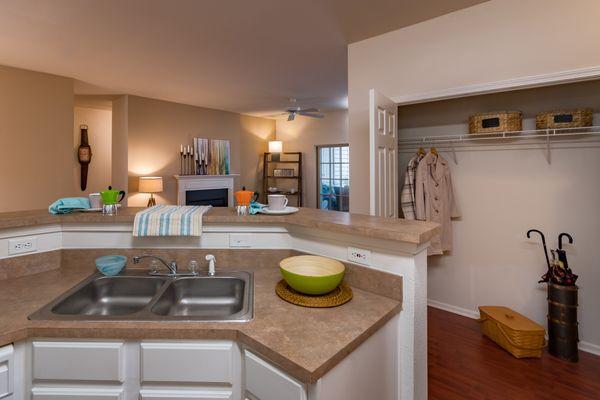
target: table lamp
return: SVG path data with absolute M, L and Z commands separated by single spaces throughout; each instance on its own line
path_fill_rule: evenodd
M 281 154 L 283 150 L 282 145 L 282 141 L 269 141 L 268 143 L 269 153 L 271 153 L 271 161 L 277 162 L 280 161 L 280 154 Z
M 151 207 L 156 205 L 156 201 L 153 195 L 155 193 L 159 193 L 163 191 L 163 181 L 162 177 L 139 177 L 139 193 L 149 193 L 150 197 L 148 201 L 147 207 Z

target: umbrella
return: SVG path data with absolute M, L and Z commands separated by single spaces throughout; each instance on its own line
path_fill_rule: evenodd
M 542 280 L 539 282 L 547 282 L 550 276 L 551 271 L 551 267 L 546 244 L 545 235 L 540 231 L 536 229 L 531 229 L 527 231 L 527 237 L 531 239 L 531 233 L 533 232 L 538 233 L 541 237 L 544 251 L 544 255 L 547 263 L 547 267 L 548 269 L 547 273 L 542 276 Z

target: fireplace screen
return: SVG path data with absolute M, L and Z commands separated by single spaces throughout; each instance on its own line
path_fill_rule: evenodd
M 186 205 L 211 205 L 215 207 L 228 207 L 228 191 L 227 187 L 222 189 L 212 189 L 192 190 L 186 191 Z

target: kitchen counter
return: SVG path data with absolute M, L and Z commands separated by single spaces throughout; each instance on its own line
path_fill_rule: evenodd
M 364 341 L 381 328 L 395 330 L 393 344 L 398 350 L 391 375 L 401 382 L 402 398 L 427 398 L 422 392 L 427 386 L 427 341 L 426 337 L 427 305 L 427 249 L 429 240 L 441 230 L 438 224 L 302 208 L 298 213 L 282 216 L 258 215 L 238 217 L 232 208 L 212 208 L 203 217 L 204 228 L 202 237 L 132 237 L 132 223 L 136 213 L 143 209 L 123 207 L 116 216 L 82 212 L 59 216 L 49 215 L 46 210 L 0 213 L 0 300 L 4 306 L 0 318 L 0 344 L 31 337 L 54 338 L 85 338 L 230 339 L 247 346 L 302 382 L 312 382 L 332 375 L 324 375 L 353 352 Z M 191 258 L 203 260 L 198 254 L 209 251 L 217 256 L 217 265 L 235 265 L 237 269 L 255 271 L 255 319 L 249 323 L 107 322 L 61 322 L 27 321 L 26 317 L 92 273 L 93 259 L 71 265 L 70 252 L 82 252 L 90 257 L 103 251 L 113 251 L 130 257 L 144 251 L 161 254 L 168 259 L 177 259 L 184 268 Z M 274 261 L 261 253 L 286 252 L 279 259 L 294 251 L 322 255 L 343 261 L 352 260 L 363 264 L 365 270 L 386 276 L 366 277 L 367 285 L 352 273 L 346 276 L 356 295 L 350 303 L 334 309 L 304 309 L 286 303 L 275 296 L 274 285 L 280 277 Z M 35 250 L 25 255 L 10 254 L 10 240 L 26 237 L 32 239 Z M 396 296 L 388 289 L 399 286 Z M 228 256 L 236 258 L 235 262 L 226 262 Z M 247 251 L 257 252 L 248 257 Z
M 439 233 L 440 227 L 437 223 L 399 219 L 390 219 L 357 214 L 305 208 L 294 214 L 277 216 L 260 214 L 248 216 L 238 216 L 232 208 L 226 208 L 214 207 L 203 216 L 203 223 L 208 224 L 227 224 L 246 223 L 250 222 L 254 224 L 281 224 L 323 230 L 338 233 L 354 234 L 372 238 L 399 241 L 416 245 L 421 245 L 429 241 L 435 234 Z M 93 223 L 133 223 L 135 214 L 144 208 L 138 208 L 122 207 L 117 216 L 105 216 L 100 213 L 88 213 L 80 212 L 59 216 L 51 215 L 45 210 L 0 213 L 0 229 L 23 227 L 48 224 Z
M 227 270 L 229 264 L 254 273 L 255 290 L 254 319 L 246 323 L 171 322 L 106 322 L 28 321 L 27 316 L 46 304 L 94 272 L 92 258 L 107 250 L 63 250 L 62 265 L 59 269 L 19 278 L 0 280 L 0 304 L 4 305 L 0 317 L 0 345 L 33 337 L 64 338 L 174 339 L 217 339 L 236 340 L 268 358 L 294 377 L 305 383 L 314 383 L 400 311 L 402 294 L 402 278 L 382 272 L 356 266 L 349 269 L 347 279 L 353 287 L 354 297 L 349 303 L 335 308 L 317 309 L 298 307 L 281 300 L 275 293 L 274 288 L 280 277 L 276 261 L 292 253 L 281 250 L 258 250 L 251 256 L 236 256 L 228 261 L 225 249 L 216 257 L 223 259 L 223 265 L 217 265 L 218 270 Z M 354 286 L 355 281 L 358 286 L 374 289 L 370 292 Z M 374 292 L 389 294 L 385 297 Z M 127 217 L 124 212 L 120 218 Z

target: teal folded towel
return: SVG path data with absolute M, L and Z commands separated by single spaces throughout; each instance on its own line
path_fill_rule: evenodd
M 252 201 L 249 208 L 249 214 L 253 215 L 258 213 L 262 208 L 266 207 L 266 205 L 260 203 L 255 201 Z
M 75 197 L 71 198 L 63 198 L 56 201 L 50 205 L 48 209 L 51 214 L 66 214 L 76 210 L 89 209 L 91 206 L 88 198 L 80 197 Z

